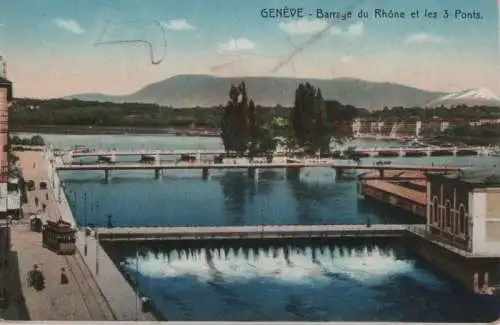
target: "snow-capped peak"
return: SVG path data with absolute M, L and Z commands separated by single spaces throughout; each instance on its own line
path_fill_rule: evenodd
M 489 100 L 500 101 L 500 97 L 488 89 L 483 87 L 478 88 L 474 88 L 456 92 L 441 97 L 437 100 L 461 99 L 472 99 Z
M 461 105 L 465 105 L 470 107 L 477 106 L 495 106 L 500 107 L 500 96 L 499 96 L 488 89 L 483 87 L 478 88 L 468 89 L 462 91 L 454 92 L 440 97 L 430 102 L 425 106 L 430 107 L 436 107 L 440 106 L 451 107 L 455 107 Z

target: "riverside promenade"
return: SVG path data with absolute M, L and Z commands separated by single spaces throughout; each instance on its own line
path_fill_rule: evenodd
M 98 242 L 92 237 L 85 236 L 84 229 L 80 229 L 76 234 L 77 238 L 76 244 L 78 253 L 85 263 L 90 273 L 97 284 L 108 305 L 112 311 L 115 319 L 122 321 L 156 321 L 155 317 L 150 313 L 142 312 L 140 306 L 140 297 L 130 285 Z M 49 151 L 44 154 L 44 163 L 48 170 L 47 177 L 49 177 L 50 189 L 54 195 L 56 207 L 62 219 L 76 226 L 76 222 L 62 187 L 62 183 L 59 178 L 55 168 L 55 164 L 60 163 L 60 157 L 54 157 Z
M 23 220 L 12 226 L 12 245 L 18 256 L 22 289 L 30 319 L 37 320 L 84 321 L 141 320 L 155 320 L 151 314 L 142 313 L 138 307 L 138 299 L 135 292 L 104 252 L 98 256 L 101 263 L 100 273 L 96 277 L 94 252 L 99 252 L 100 245 L 92 245 L 92 240 L 88 240 L 88 253 L 84 255 L 85 238 L 82 231 L 77 232 L 77 253 L 73 256 L 60 256 L 42 247 L 41 234 L 29 231 L 29 221 Z M 54 158 L 46 152 L 25 151 L 16 153 L 20 158 L 21 166 L 25 180 L 34 180 L 38 186 L 36 190 L 27 192 L 29 203 L 22 207 L 25 214 L 42 211 L 34 205 L 34 196 L 38 197 L 40 201 L 39 205 L 46 204 L 46 212 L 41 215 L 43 219 L 57 220 L 60 218 L 75 225 L 75 221 L 57 176 L 50 162 Z M 27 286 L 26 275 L 28 271 L 32 269 L 34 264 L 38 264 L 46 279 L 46 287 L 43 291 L 38 292 Z M 69 278 L 69 285 L 60 285 L 60 271 L 63 266 Z M 38 184 L 42 180 L 47 182 L 49 186 L 47 190 L 40 190 Z
M 20 167 L 26 180 L 33 180 L 37 185 L 34 191 L 27 191 L 27 202 L 22 207 L 24 218 L 13 223 L 11 230 L 12 249 L 17 258 L 20 281 L 13 285 L 18 286 L 20 282 L 21 288 L 12 288 L 19 301 L 24 301 L 30 320 L 113 320 L 113 316 L 93 279 L 79 255 L 69 256 L 62 256 L 42 247 L 42 234 L 30 230 L 28 216 L 32 213 L 39 213 L 44 220 L 57 220 L 58 214 L 53 192 L 47 189 L 41 189 L 38 185 L 41 181 L 47 181 L 47 171 L 40 152 L 24 151 L 15 153 L 19 158 Z M 37 291 L 27 285 L 27 274 L 36 264 L 45 276 L 45 290 Z M 61 268 L 65 268 L 69 283 L 65 285 L 60 284 Z M 44 213 L 40 207 L 43 203 L 47 206 Z M 39 201 L 39 205 L 35 206 L 35 196 Z

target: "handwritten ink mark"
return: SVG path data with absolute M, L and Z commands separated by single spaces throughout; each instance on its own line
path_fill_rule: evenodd
M 106 33 L 107 25 L 105 27 L 101 36 L 98 41 L 93 44 L 96 46 L 106 45 L 129 44 L 136 44 L 145 45 L 148 47 L 150 55 L 150 61 L 152 65 L 158 65 L 162 63 L 166 57 L 167 44 L 166 32 L 164 26 L 158 21 L 153 22 L 159 26 L 162 33 L 163 39 L 163 46 L 164 50 L 163 54 L 159 59 L 155 59 L 154 50 L 154 45 L 150 42 L 146 40 L 140 39 L 122 40 L 102 41 L 102 36 Z
M 277 72 L 289 63 L 299 54 L 306 50 L 308 47 L 324 37 L 335 25 L 336 20 L 330 20 L 325 28 L 312 35 L 310 38 L 301 45 L 297 47 L 288 55 L 277 64 L 271 71 L 273 73 Z M 367 0 L 358 0 L 355 4 L 351 5 L 346 11 L 350 11 L 354 9 Z

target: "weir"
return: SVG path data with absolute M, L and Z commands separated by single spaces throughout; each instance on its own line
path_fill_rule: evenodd
M 113 241 L 191 241 L 214 240 L 224 240 L 237 239 L 241 240 L 258 239 L 295 239 L 328 238 L 367 237 L 401 237 L 407 231 L 409 226 L 402 225 L 288 225 L 259 225 L 255 226 L 213 227 L 133 227 L 101 228 L 97 229 L 100 242 Z M 412 228 L 424 227 L 424 225 L 411 225 Z

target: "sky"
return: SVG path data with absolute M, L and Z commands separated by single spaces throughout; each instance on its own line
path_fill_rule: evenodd
M 483 86 L 499 94 L 499 13 L 497 0 L 320 0 L 109 0 L 0 0 L 0 54 L 7 60 L 8 78 L 14 82 L 16 97 L 52 98 L 81 93 L 130 94 L 148 84 L 180 74 L 196 74 L 226 76 L 271 76 L 328 79 L 346 77 L 383 82 L 393 82 L 428 90 L 450 92 Z M 327 12 L 352 11 L 352 19 L 317 19 L 317 9 Z M 375 8 L 407 13 L 405 18 L 374 18 Z M 296 16 L 272 18 L 262 16 L 270 8 L 280 9 L 287 8 Z M 482 19 L 455 18 L 455 10 L 480 12 Z M 434 19 L 422 17 L 425 9 L 438 12 L 439 17 Z M 279 64 L 294 51 L 300 52 L 289 61 Z M 358 18 L 360 9 L 368 13 L 369 18 Z M 419 18 L 411 18 L 410 13 L 419 9 Z M 299 8 L 304 17 L 296 17 Z M 449 15 L 447 19 L 443 18 L 446 9 Z

